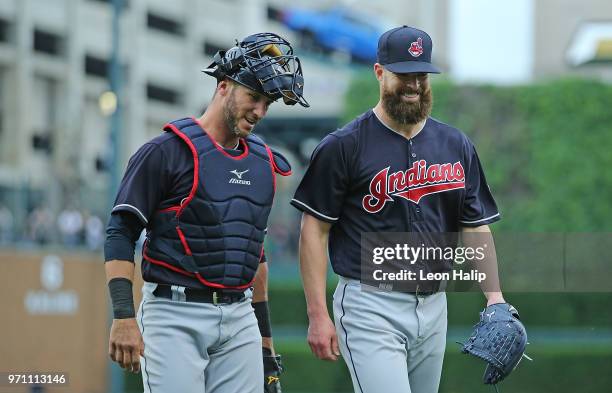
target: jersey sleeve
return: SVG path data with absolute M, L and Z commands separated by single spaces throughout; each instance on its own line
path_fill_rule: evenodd
M 164 168 L 165 162 L 163 153 L 157 144 L 147 143 L 140 148 L 130 159 L 119 189 L 112 212 L 124 211 L 128 211 L 136 215 L 142 223 L 146 225 L 150 216 L 157 208 L 161 200 L 165 184 Z
M 470 227 L 475 227 L 492 223 L 497 221 L 501 218 L 495 201 L 488 185 L 477 153 L 473 144 L 469 143 L 467 150 L 467 166 L 465 176 L 466 195 L 464 200 L 461 217 L 459 221 L 460 225 Z
M 337 136 L 331 134 L 322 140 L 313 153 L 308 167 L 301 181 L 291 202 L 293 206 L 302 211 L 308 213 L 321 220 L 330 223 L 336 222 L 340 217 L 344 198 L 350 181 L 348 160 L 350 156 L 350 148 Z

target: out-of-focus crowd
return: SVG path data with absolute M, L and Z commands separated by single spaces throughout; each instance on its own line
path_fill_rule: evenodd
M 67 248 L 86 248 L 93 251 L 101 250 L 104 242 L 104 234 L 105 226 L 100 217 L 87 211 L 68 206 L 56 214 L 48 207 L 40 206 L 29 211 L 24 225 L 18 226 L 12 212 L 5 206 L 0 204 L 0 246 L 16 244 L 22 246 L 31 247 L 51 245 L 61 245 Z
M 59 246 L 69 249 L 87 249 L 93 251 L 101 251 L 104 247 L 106 224 L 99 216 L 84 209 L 79 209 L 73 206 L 68 206 L 57 213 L 47 206 L 43 205 L 34 208 L 28 211 L 23 222 L 19 222 L 15 215 L 9 208 L 0 201 L 0 247 L 13 246 L 32 248 L 44 246 Z M 299 236 L 299 214 L 292 214 L 284 219 L 274 219 L 270 222 L 268 235 L 266 239 L 266 254 L 269 260 L 290 262 L 295 260 Z M 143 232 L 136 246 L 136 250 L 140 250 L 144 239 Z

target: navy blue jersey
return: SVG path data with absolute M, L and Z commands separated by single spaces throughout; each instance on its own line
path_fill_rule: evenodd
M 342 128 L 326 136 L 313 152 L 310 164 L 291 202 L 293 206 L 321 220 L 332 224 L 329 239 L 329 252 L 334 271 L 341 276 L 360 279 L 360 248 L 361 234 L 367 232 L 458 232 L 462 226 L 479 226 L 498 221 L 500 216 L 488 186 L 474 146 L 461 131 L 429 117 L 422 130 L 409 140 L 380 121 L 371 109 Z
M 187 144 L 180 140 L 174 133 L 165 132 L 144 145 L 130 158 L 116 198 L 113 210 L 113 215 L 130 213 L 138 217 L 143 227 L 148 227 L 149 221 L 156 211 L 179 205 L 182 199 L 189 195 L 193 183 L 194 167 L 193 156 Z M 204 287 L 197 279 L 155 265 L 143 260 L 141 266 L 144 281 L 196 288 Z M 105 247 L 106 260 L 118 259 L 118 254 L 112 251 L 113 243 Z M 223 149 L 231 155 L 240 155 L 243 151 L 231 149 Z M 116 226 L 125 221 L 111 218 L 109 226 Z M 133 260 L 133 253 L 130 259 L 125 255 L 121 255 L 120 260 Z M 116 234 L 122 228 L 111 228 Z M 264 255 L 261 262 L 265 261 Z
M 188 146 L 172 133 L 165 132 L 139 148 L 132 156 L 129 161 L 116 198 L 113 212 L 120 211 L 129 211 L 137 215 L 144 224 L 148 224 L 148 220 L 155 211 L 180 204 L 182 198 L 188 195 L 193 181 L 193 163 L 192 154 Z

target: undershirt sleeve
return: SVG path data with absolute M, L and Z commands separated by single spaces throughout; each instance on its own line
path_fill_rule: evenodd
M 144 225 L 138 216 L 128 211 L 116 211 L 111 216 L 106 231 L 106 238 L 104 247 L 105 261 L 117 260 L 121 260 L 134 262 L 135 245 L 144 227 Z

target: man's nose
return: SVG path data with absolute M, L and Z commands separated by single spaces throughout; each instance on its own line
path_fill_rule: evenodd
M 410 77 L 405 80 L 405 82 L 406 86 L 414 90 L 417 90 L 420 86 L 420 84 L 418 78 L 414 77 Z
M 267 111 L 267 106 L 265 102 L 259 101 L 261 102 L 257 102 L 253 111 L 258 117 L 260 119 L 261 119 L 266 115 Z

